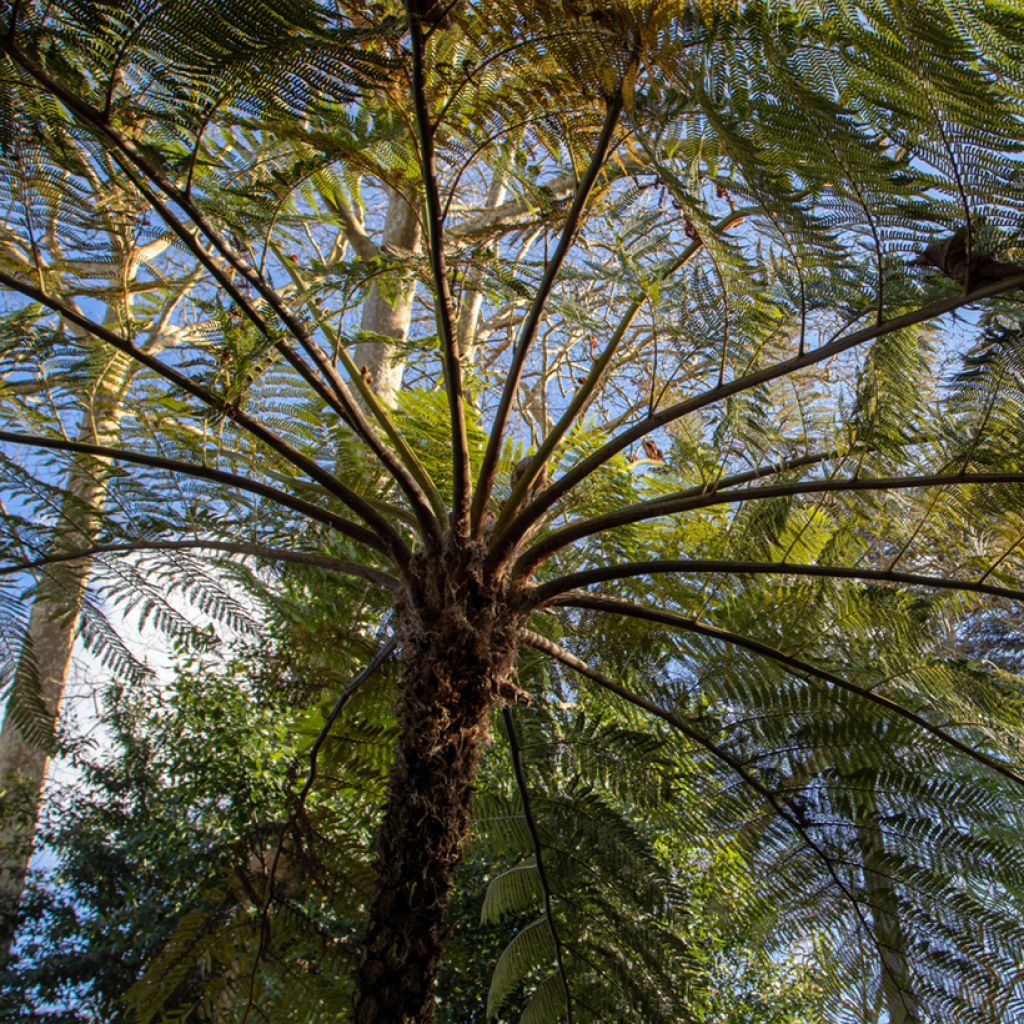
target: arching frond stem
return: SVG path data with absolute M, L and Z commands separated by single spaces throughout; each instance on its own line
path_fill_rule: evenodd
M 542 442 L 530 465 L 521 476 L 504 505 L 494 529 L 490 562 L 492 566 L 498 565 L 514 540 L 520 535 L 516 527 L 520 505 L 537 475 L 590 402 L 633 321 L 650 297 L 645 289 L 638 289 L 603 350 L 592 363 L 585 380 L 573 395 L 566 410 Z M 655 278 L 658 282 L 664 281 L 684 267 L 703 246 L 703 240 L 695 239 L 677 256 L 667 262 Z M 717 223 L 716 230 L 723 231 L 735 223 L 759 211 L 759 207 L 736 209 Z
M 691 497 L 718 492 L 727 488 L 748 483 L 770 476 L 780 475 L 793 470 L 843 457 L 855 453 L 860 450 L 855 448 L 844 452 L 837 449 L 820 452 L 816 452 L 764 464 L 749 470 L 719 477 L 700 485 L 696 485 L 686 490 L 678 492 L 679 497 Z
M 129 163 L 119 158 L 118 164 L 135 186 L 201 265 L 205 267 L 235 304 L 319 398 L 356 432 L 390 473 L 406 495 L 426 538 L 437 538 L 437 526 L 424 495 L 395 454 L 374 432 L 340 376 L 315 341 L 285 306 L 281 297 L 224 242 L 214 247 L 227 253 L 225 259 L 233 270 L 243 275 L 268 303 L 320 372 L 319 376 L 266 319 L 253 302 L 244 295 L 226 271 L 199 242 L 187 227 Z M 203 235 L 219 237 L 210 227 Z
M 358 673 L 339 695 L 325 719 L 324 724 L 310 748 L 309 759 L 309 768 L 305 782 L 297 797 L 300 807 L 304 804 L 315 782 L 318 766 L 318 759 L 320 751 L 341 712 L 360 687 L 376 674 L 391 657 L 397 648 L 398 640 L 393 637 L 381 646 L 369 663 Z
M 65 551 L 0 567 L 0 577 L 49 566 L 84 559 L 90 559 L 97 555 L 143 552 L 191 550 L 208 550 L 256 557 L 264 560 L 307 565 L 346 574 L 372 582 L 391 590 L 399 589 L 400 583 L 396 577 L 359 563 L 310 552 L 296 551 L 249 543 L 198 539 L 194 540 L 145 540 L 100 544 L 71 551 Z
M 1015 600 L 1024 600 L 1024 590 L 984 584 L 980 582 L 891 571 L 792 563 L 689 559 L 658 559 L 617 564 L 585 570 L 552 580 L 537 587 L 533 594 L 534 608 L 565 592 L 611 580 L 667 573 L 706 574 L 799 575 L 832 579 L 854 579 L 896 583 L 940 589 L 982 593 Z
M 112 146 L 114 158 L 165 223 L 211 274 L 242 312 L 256 326 L 323 401 L 356 430 L 397 481 L 425 526 L 432 521 L 427 500 L 404 466 L 374 432 L 333 365 L 278 294 L 216 230 L 185 190 L 179 188 L 129 139 L 113 126 L 109 119 L 53 79 L 15 45 L 14 39 L 0 39 L 0 48 L 48 92 Z M 219 263 L 199 243 L 195 236 L 147 183 L 176 204 L 214 248 L 220 258 L 262 297 L 320 372 L 318 379 L 304 360 L 274 331 L 253 303 L 242 293 Z M 325 379 L 332 387 L 324 387 Z
M 267 876 L 267 884 L 263 902 L 260 909 L 260 943 L 250 971 L 247 1000 L 241 1019 L 241 1024 L 246 1024 L 255 1005 L 255 989 L 259 967 L 268 950 L 270 942 L 270 930 L 269 911 L 273 898 L 276 875 L 288 830 L 294 823 L 298 814 L 302 812 L 317 777 L 319 754 L 341 712 L 358 690 L 377 673 L 393 654 L 397 646 L 397 638 L 390 638 L 377 652 L 371 660 L 340 693 L 310 749 L 308 771 L 302 788 L 297 795 L 295 807 L 282 826 Z
M 329 341 L 333 344 L 339 360 L 345 369 L 364 404 L 377 421 L 385 435 L 394 446 L 412 476 L 423 490 L 438 522 L 443 522 L 446 515 L 445 503 L 433 480 L 420 460 L 392 420 L 386 408 L 368 384 L 363 380 L 358 368 L 346 350 L 346 342 L 328 322 L 319 307 L 315 306 L 322 330 Z M 432 527 L 432 532 L 436 532 L 436 527 Z
M 1024 788 L 1024 777 L 1007 764 L 987 755 L 955 737 L 920 714 L 894 700 L 781 651 L 753 638 L 666 610 L 651 608 L 621 599 L 592 594 L 568 594 L 553 600 L 552 605 L 587 609 L 662 624 L 671 628 L 708 637 L 762 656 L 780 665 L 797 677 L 818 679 L 837 689 L 850 693 L 908 721 L 935 737 L 945 745 L 985 766 Z
M 386 555 L 390 554 L 389 549 L 377 535 L 361 525 L 349 521 L 319 506 L 275 488 L 229 471 L 219 470 L 199 464 L 107 446 L 0 430 L 0 442 L 52 450 L 67 451 L 136 464 L 224 484 L 234 489 L 258 495 L 331 527 L 346 536 Z
M 406 5 L 410 28 L 412 64 L 412 87 L 426 209 L 426 243 L 435 292 L 435 307 L 451 426 L 453 481 L 453 527 L 458 537 L 468 533 L 472 486 L 461 367 L 444 246 L 444 226 L 437 181 L 434 145 L 434 127 L 427 105 L 424 60 L 424 36 L 420 19 L 411 0 Z
M 694 494 L 690 491 L 667 495 L 653 500 L 626 507 L 604 515 L 576 521 L 548 535 L 525 552 L 515 567 L 521 572 L 529 573 L 542 561 L 560 549 L 581 539 L 621 526 L 687 511 L 719 505 L 810 494 L 913 489 L 935 486 L 952 486 L 1024 483 L 1024 473 L 978 473 L 974 474 L 940 474 L 882 478 L 858 478 L 842 480 L 812 480 L 736 490 L 715 491 L 707 494 Z
M 340 500 L 369 525 L 403 562 L 406 556 L 404 543 L 399 533 L 367 500 L 347 486 L 313 460 L 294 448 L 278 435 L 253 419 L 232 403 L 210 391 L 160 360 L 138 348 L 129 340 L 85 316 L 72 306 L 0 270 L 0 283 L 45 306 L 114 349 L 123 353 L 195 398 L 214 411 L 225 416 L 245 431 L 266 445 L 323 487 L 329 493 Z
M 548 262 L 529 309 L 521 324 L 513 349 L 511 362 L 491 428 L 473 502 L 473 529 L 479 531 L 493 485 L 505 431 L 528 353 L 536 336 L 544 311 L 557 277 L 577 232 L 589 197 L 603 168 L 622 109 L 623 101 L 620 93 L 608 101 L 601 130 L 589 163 L 576 189 L 557 245 Z M 529 471 L 523 477 L 522 495 L 543 462 L 535 458 L 532 477 Z
M 504 549 L 510 549 L 550 507 L 618 453 L 647 435 L 691 413 L 768 382 L 786 376 L 906 327 L 921 323 L 989 297 L 1024 288 L 1024 272 L 961 294 L 944 298 L 896 317 L 847 334 L 803 354 L 747 374 L 655 412 L 611 439 L 546 488 L 518 514 L 502 539 Z
M 502 709 L 502 717 L 517 787 L 523 807 L 523 814 L 531 839 L 536 869 L 542 892 L 545 918 L 551 938 L 558 972 L 563 992 L 567 1024 L 573 1024 L 574 1017 L 571 992 L 564 960 L 562 943 L 553 914 L 552 890 L 543 859 L 543 847 L 531 805 L 526 774 L 514 718 L 508 707 Z
M 746 786 L 757 792 L 794 831 L 800 840 L 824 866 L 833 884 L 852 908 L 860 926 L 873 944 L 878 945 L 873 931 L 864 917 L 861 902 L 840 876 L 832 859 L 821 845 L 810 835 L 800 810 L 753 775 L 739 759 L 705 736 L 689 722 L 645 697 L 628 689 L 545 637 L 524 629 L 520 634 L 521 642 L 574 671 L 631 704 L 658 717 L 730 769 Z M 880 955 L 883 970 L 887 970 L 887 958 Z

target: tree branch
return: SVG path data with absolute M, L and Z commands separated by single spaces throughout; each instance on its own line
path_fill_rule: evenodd
M 750 373 L 655 412 L 611 439 L 550 485 L 522 510 L 516 521 L 523 524 L 517 531 L 516 539 L 549 508 L 597 469 L 621 451 L 650 433 L 688 414 L 742 392 L 826 360 L 865 343 L 993 296 L 1024 288 L 1024 273 L 985 285 L 970 292 L 941 299 L 912 311 L 851 333 L 803 354 Z
M 932 486 L 1024 483 L 1024 473 L 978 473 L 974 474 L 939 474 L 902 477 L 804 481 L 738 490 L 715 491 L 704 494 L 694 494 L 692 490 L 668 495 L 588 519 L 579 520 L 551 533 L 525 552 L 516 565 L 518 571 L 527 573 L 556 551 L 580 539 L 614 528 L 646 520 L 712 506 L 795 495 L 912 489 Z
M 445 385 L 452 431 L 453 499 L 453 527 L 457 535 L 463 536 L 468 530 L 472 486 L 463 392 L 461 361 L 459 355 L 444 248 L 444 228 L 437 182 L 434 149 L 434 130 L 428 110 L 424 73 L 424 37 L 419 15 L 415 12 L 412 0 L 407 0 L 406 6 L 411 38 L 413 95 L 416 123 L 419 140 L 426 205 L 426 242 L 436 298 L 435 310 L 441 347 Z
M 569 668 L 631 704 L 658 717 L 724 764 L 747 786 L 757 792 L 794 831 L 799 839 L 824 865 L 834 885 L 850 904 L 861 926 L 878 950 L 883 969 L 888 970 L 888 965 L 872 929 L 864 918 L 860 900 L 840 877 L 832 860 L 824 849 L 809 833 L 800 809 L 792 807 L 786 799 L 756 778 L 740 761 L 726 750 L 706 737 L 683 718 L 639 694 L 634 693 L 541 635 L 525 630 L 519 634 L 523 643 Z
M 258 495 L 331 527 L 346 536 L 386 555 L 390 555 L 390 550 L 376 534 L 329 511 L 278 489 L 231 472 L 218 470 L 195 463 L 129 451 L 114 447 L 72 441 L 60 438 L 49 438 L 0 430 L 0 442 L 53 450 L 75 452 L 169 471 L 221 483 L 233 488 Z
M 318 193 L 325 203 L 336 215 L 341 223 L 344 236 L 360 259 L 364 261 L 369 261 L 379 254 L 380 248 L 367 234 L 363 224 L 358 220 L 350 207 L 340 196 L 336 196 L 326 189 L 318 189 Z
M 513 350 L 512 359 L 492 425 L 478 479 L 473 508 L 473 529 L 480 528 L 493 485 L 503 438 L 528 352 L 534 340 L 547 302 L 580 223 L 587 200 L 603 167 L 622 108 L 622 98 L 619 94 L 608 102 L 602 129 L 589 164 L 577 188 L 557 246 L 548 263 L 531 305 L 521 325 Z M 531 481 L 526 481 L 523 490 L 524 494 Z M 544 463 L 535 461 L 538 469 Z
M 396 590 L 400 585 L 399 580 L 389 574 L 358 563 L 315 553 L 268 547 L 256 544 L 213 540 L 142 540 L 137 541 L 103 544 L 45 556 L 0 567 L 0 577 L 61 563 L 91 558 L 97 554 L 187 550 L 192 549 L 219 551 L 256 557 L 271 561 L 278 561 L 307 565 L 348 574 L 380 585 L 390 590 Z

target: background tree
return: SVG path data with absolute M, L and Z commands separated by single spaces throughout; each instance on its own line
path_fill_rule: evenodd
M 70 258 L 58 244 L 48 263 L 36 243 L 38 234 L 52 238 L 60 215 L 53 193 L 39 183 L 40 176 L 71 177 L 89 166 L 75 149 L 66 155 L 71 168 L 47 164 L 44 146 L 19 149 L 12 163 L 12 183 L 28 215 L 7 225 L 4 248 L 7 264 L 16 266 L 23 277 L 50 283 L 80 309 L 82 301 L 105 304 L 102 321 L 113 327 L 131 320 L 133 307 L 141 303 L 153 319 L 142 345 L 152 355 L 174 344 L 178 331 L 169 323 L 197 274 L 159 280 L 139 280 L 148 262 L 159 257 L 171 244 L 170 235 L 155 235 L 133 217 L 139 204 L 106 182 L 93 180 L 89 200 L 98 207 L 108 244 Z M 50 753 L 69 672 L 79 616 L 87 600 L 88 558 L 80 558 L 53 571 L 59 579 L 42 581 L 25 626 L 23 648 L 12 629 L 6 649 L 16 652 L 5 672 L 13 681 L 0 736 L 0 788 L 7 793 L 7 815 L 0 838 L 3 862 L 0 872 L 0 900 L 7 909 L 3 921 L 10 921 L 21 896 Z M 87 456 L 74 460 L 59 489 L 44 485 L 27 488 L 21 499 L 48 516 L 58 509 L 51 537 L 37 522 L 22 521 L 15 539 L 26 558 L 48 549 L 51 555 L 90 547 L 98 539 L 107 482 Z M 77 376 L 90 401 L 80 423 L 78 440 L 88 444 L 116 441 L 123 400 L 138 367 L 132 361 L 96 346 L 85 334 L 78 354 L 60 368 L 65 375 Z M 6 326 L 8 379 L 5 390 L 47 409 L 62 403 L 45 379 L 22 379 L 25 360 L 46 363 L 53 330 L 19 309 Z M 5 953 L 12 934 L 5 926 L 1 939 Z
M 673 983 L 689 952 L 669 894 L 691 848 L 722 834 L 741 852 L 765 914 L 764 947 L 829 936 L 839 993 L 871 957 L 870 997 L 890 1020 L 1001 1018 L 1018 996 L 1019 680 L 965 659 L 961 631 L 984 601 L 1019 601 L 1020 379 L 1002 369 L 1018 360 L 1017 273 L 1020 18 L 998 5 L 935 2 L 850 8 L 644 3 L 380 8 L 221 4 L 16 6 L 2 46 L 11 97 L 3 152 L 58 126 L 147 206 L 201 275 L 175 323 L 215 322 L 196 343 L 160 360 L 138 346 L 136 322 L 110 327 L 17 268 L 0 272 L 19 309 L 68 325 L 140 367 L 117 446 L 69 439 L 86 399 L 72 375 L 57 382 L 68 404 L 41 429 L 32 403 L 12 403 L 9 449 L 116 459 L 103 551 L 150 551 L 110 588 L 185 635 L 192 628 L 166 596 L 168 579 L 218 617 L 242 622 L 248 612 L 220 575 L 160 562 L 185 549 L 312 565 L 356 582 L 380 640 L 351 683 L 336 685 L 313 758 L 348 705 L 394 655 L 394 759 L 376 823 L 376 888 L 359 907 L 363 930 L 353 968 L 355 1021 L 429 1021 L 453 877 L 470 829 L 473 790 L 496 736 L 506 741 L 505 779 L 516 809 L 479 817 L 522 821 L 532 862 L 492 898 L 540 910 L 500 956 L 490 991 L 493 1010 L 525 983 L 525 1019 L 696 1016 L 697 991 Z M 622 713 L 642 716 L 620 759 L 624 780 L 653 738 L 664 750 L 661 799 L 637 799 L 636 817 L 591 796 L 588 720 L 604 727 Z M 374 292 L 396 311 L 412 297 L 409 334 L 384 334 L 388 365 L 403 364 L 403 392 L 379 396 L 348 348 L 382 339 L 357 332 L 352 300 Z M 380 202 L 415 204 L 422 246 L 357 250 L 362 172 Z M 266 874 L 242 1020 L 260 1011 L 280 863 L 291 858 L 282 832 Z M 979 305 L 1004 326 L 980 346 L 934 327 L 944 314 Z M 103 230 L 68 180 L 53 238 Z M 957 231 L 958 263 L 915 278 L 906 257 Z M 567 773 L 543 752 L 565 748 L 587 767 Z M 667 849 L 637 873 L 655 833 Z M 358 259 L 335 246 L 342 226 Z M 559 848 L 565 834 L 593 860 Z

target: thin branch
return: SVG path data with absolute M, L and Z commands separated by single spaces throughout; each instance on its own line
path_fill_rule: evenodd
M 435 522 L 425 497 L 395 455 L 372 430 L 340 375 L 302 325 L 290 312 L 279 295 L 208 225 L 201 229 L 230 267 L 244 278 L 267 302 L 320 371 L 322 378 L 316 375 L 302 357 L 273 330 L 256 306 L 242 293 L 226 270 L 217 263 L 167 205 L 126 163 L 115 156 L 121 168 L 154 209 L 201 264 L 206 268 L 235 304 L 319 398 L 359 435 L 387 469 L 406 495 L 427 539 L 434 535 Z M 409 554 L 399 534 L 395 532 L 388 540 L 395 549 L 396 560 L 402 565 Z M 189 216 L 201 227 L 202 216 L 197 210 Z M 190 199 L 178 200 L 189 211 L 194 210 Z
M 584 381 L 574 394 L 565 411 L 540 445 L 536 454 L 504 505 L 494 529 L 489 565 L 496 567 L 511 548 L 539 518 L 529 514 L 534 502 L 520 512 L 520 506 L 537 475 L 591 400 L 633 321 L 649 298 L 649 292 L 642 288 L 636 291 L 603 350 L 592 363 Z M 678 255 L 664 264 L 656 277 L 657 282 L 664 281 L 684 267 L 703 246 L 702 239 L 695 239 Z M 733 211 L 716 225 L 716 230 L 723 231 L 760 209 L 753 207 Z
M 412 57 L 412 82 L 416 124 L 420 148 L 422 177 L 426 203 L 426 242 L 436 298 L 435 310 L 442 353 L 442 360 L 452 433 L 453 495 L 453 527 L 457 535 L 464 535 L 468 529 L 472 484 L 463 392 L 462 375 L 444 248 L 444 226 L 437 184 L 434 148 L 434 128 L 428 112 L 424 70 L 424 36 L 419 16 L 415 13 L 413 0 L 407 0 L 406 6 L 410 30 Z
M 266 560 L 308 565 L 357 577 L 380 585 L 390 590 L 396 590 L 400 585 L 399 580 L 389 574 L 362 564 L 315 553 L 268 547 L 256 544 L 210 540 L 177 540 L 169 541 L 148 540 L 94 545 L 90 547 L 45 556 L 0 567 L 0 577 L 61 563 L 91 558 L 98 554 L 187 550 L 193 549 L 219 551 L 257 557 Z
M 318 188 L 318 194 L 330 210 L 335 213 L 341 223 L 344 236 L 360 259 L 368 262 L 379 254 L 380 248 L 367 234 L 364 226 L 357 218 L 347 203 L 340 197 L 325 189 Z
M 564 961 L 562 944 L 553 915 L 552 891 L 543 860 L 542 844 L 530 802 L 527 780 L 513 715 L 508 708 L 502 708 L 502 715 L 516 782 L 523 808 L 523 814 L 531 839 L 538 878 L 542 888 L 545 917 L 552 940 L 557 967 L 563 991 L 567 1024 L 573 1024 L 572 997 Z
M 510 366 L 491 428 L 477 483 L 473 507 L 473 529 L 480 529 L 494 482 L 504 434 L 529 350 L 535 338 L 543 313 L 561 267 L 568 253 L 581 220 L 586 203 L 603 167 L 622 108 L 622 94 L 618 94 L 608 102 L 601 131 L 589 164 L 577 188 L 557 246 L 548 263 L 529 310 L 522 322 L 514 347 Z M 530 482 L 524 474 L 524 493 Z M 544 462 L 535 460 L 537 473 Z
M 785 653 L 757 640 L 666 610 L 650 608 L 620 599 L 583 593 L 565 595 L 552 602 L 556 606 L 581 608 L 649 621 L 708 637 L 747 650 L 776 662 L 798 677 L 812 677 L 861 698 L 905 719 L 934 736 L 948 746 L 994 771 L 1024 788 L 1024 778 L 1008 765 L 981 752 L 953 736 L 918 713 L 898 702 Z
M 847 451 L 835 449 L 802 455 L 767 463 L 749 470 L 719 477 L 706 483 L 678 492 L 677 497 L 694 497 L 717 492 L 724 489 L 745 484 L 769 476 L 781 475 L 786 472 L 859 453 L 862 449 L 853 448 Z
M 970 292 L 944 298 L 891 319 L 851 333 L 805 353 L 753 372 L 657 411 L 611 439 L 544 490 L 522 510 L 509 532 L 507 543 L 513 543 L 556 502 L 618 453 L 648 434 L 693 412 L 737 394 L 831 358 L 848 350 L 902 329 L 937 317 L 990 297 L 1024 288 L 1024 272 L 986 285 Z
M 351 522 L 319 506 L 275 488 L 228 471 L 218 470 L 195 463 L 125 450 L 114 447 L 72 441 L 60 438 L 49 438 L 0 430 L 0 442 L 54 450 L 73 452 L 146 466 L 225 484 L 233 488 L 258 495 L 331 527 L 354 540 L 386 555 L 390 554 L 389 550 L 378 536 L 361 525 Z
M 135 186 L 183 244 L 206 268 L 239 308 L 303 378 L 315 393 L 361 436 L 403 489 L 424 526 L 433 521 L 429 506 L 418 486 L 395 455 L 374 432 L 337 371 L 279 295 L 214 228 L 186 191 L 177 187 L 132 140 L 123 135 L 103 115 L 53 79 L 10 40 L 0 39 L 0 52 L 5 53 L 60 102 L 114 146 L 113 157 Z M 292 348 L 274 332 L 254 304 L 241 292 L 223 266 L 218 264 L 161 198 L 139 178 L 140 174 L 181 209 L 210 243 L 222 260 L 262 297 L 319 370 L 322 378 L 318 378 Z
M 377 672 L 396 650 L 398 642 L 396 638 L 392 638 L 382 646 L 367 665 L 341 693 L 325 719 L 324 724 L 311 748 L 309 758 L 310 765 L 306 780 L 298 796 L 299 807 L 303 807 L 315 782 L 319 753 L 340 713 L 358 689 Z
M 727 490 L 695 495 L 690 491 L 667 495 L 588 519 L 578 520 L 550 534 L 525 552 L 517 564 L 517 570 L 527 573 L 556 551 L 580 539 L 614 528 L 654 518 L 717 505 L 797 495 L 911 489 L 935 486 L 1024 483 L 1024 473 L 991 473 L 963 474 L 957 473 L 894 477 L 804 481 L 738 490 Z
M 1021 534 L 1015 542 L 1007 548 L 985 572 L 979 578 L 977 582 L 982 584 L 1024 541 L 1024 534 Z
M 319 318 L 324 333 L 334 346 L 339 360 L 345 369 L 364 404 L 378 422 L 387 437 L 395 447 L 412 476 L 422 488 L 429 504 L 434 511 L 438 522 L 426 526 L 437 543 L 441 542 L 437 523 L 443 522 L 445 514 L 444 501 L 433 480 L 412 448 L 393 422 L 387 409 L 363 378 L 359 370 L 347 352 L 345 339 L 332 327 L 328 324 L 322 311 L 313 299 L 312 304 Z
M 780 562 L 759 562 L 689 559 L 658 559 L 617 564 L 585 570 L 544 583 L 533 591 L 532 607 L 536 607 L 564 592 L 611 580 L 666 573 L 701 574 L 735 574 L 800 575 L 816 577 L 870 580 L 960 591 L 976 592 L 1020 601 L 1024 600 L 1024 590 L 989 585 L 979 582 L 891 571 Z

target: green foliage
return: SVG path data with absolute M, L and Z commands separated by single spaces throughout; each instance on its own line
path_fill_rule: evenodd
M 26 631 L 25 598 L 54 600 L 117 683 L 107 714 L 117 756 L 80 755 L 84 797 L 60 801 L 50 840 L 61 863 L 17 982 L 42 1006 L 69 986 L 99 1019 L 289 1021 L 346 1020 L 374 891 L 373 838 L 395 789 L 396 696 L 409 693 L 451 622 L 478 641 L 493 612 L 518 634 L 518 651 L 474 651 L 474 666 L 509 655 L 486 703 L 494 718 L 479 768 L 438 993 L 443 1020 L 789 1022 L 1009 1024 L 1020 1001 L 1022 728 L 1020 602 L 1024 598 L 1021 268 L 1024 19 L 1013 4 L 961 0 L 765 3 L 631 1 L 431 4 L 149 0 L 118 3 L 15 4 L 0 43 L 0 279 L 9 297 L 0 317 L 2 535 L 10 557 L 0 576 L 0 664 L 13 722 L 31 739 L 53 734 Z M 163 693 L 119 631 L 125 614 L 166 634 L 196 658 Z M 909 259 L 956 230 L 965 243 L 966 281 Z M 402 367 L 395 395 L 354 362 L 357 344 Z M 384 238 L 397 209 L 416 214 L 412 249 Z M 367 317 L 377 299 L 410 319 L 385 335 Z M 398 666 L 362 671 L 394 639 Z

